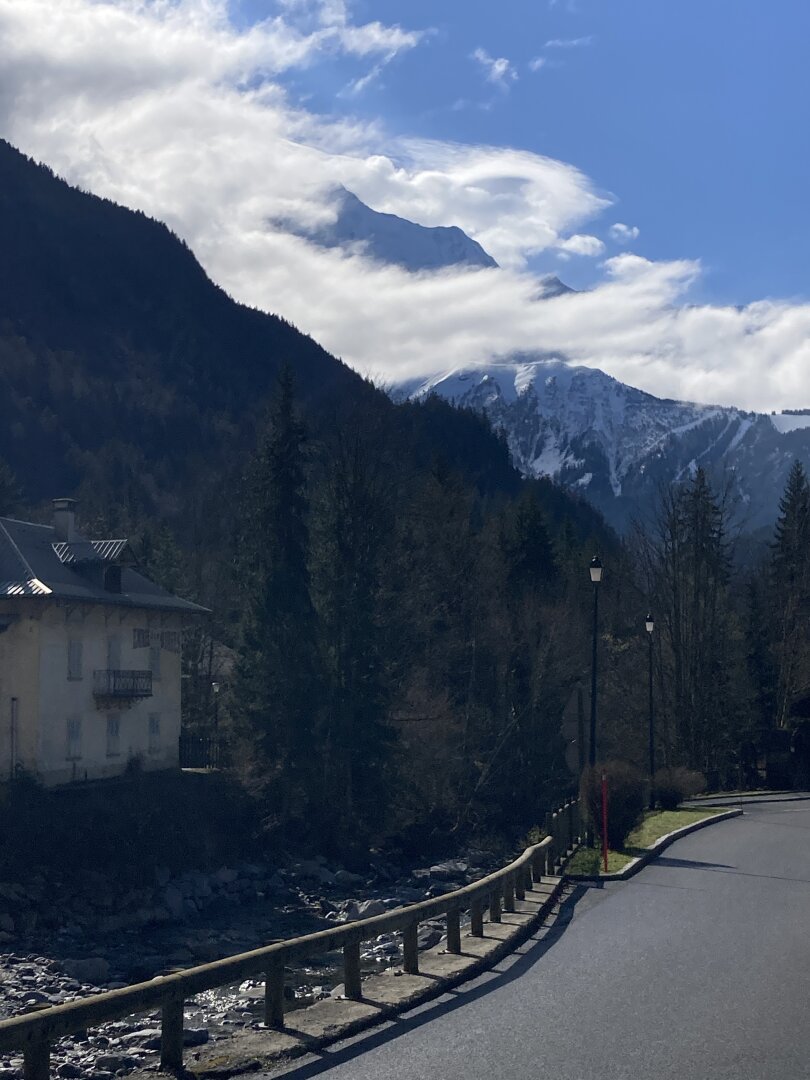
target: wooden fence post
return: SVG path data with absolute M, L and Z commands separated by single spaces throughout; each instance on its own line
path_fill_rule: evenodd
M 525 868 L 521 867 L 515 872 L 514 879 L 514 893 L 517 900 L 525 900 L 525 883 L 526 877 Z
M 418 923 L 414 922 L 405 927 L 403 934 L 403 970 L 408 974 L 419 974 L 418 946 Z
M 546 873 L 546 848 L 543 848 L 535 854 L 532 875 L 535 882 L 540 882 Z
M 499 882 L 495 884 L 490 900 L 489 915 L 490 922 L 500 923 L 501 919 L 501 887 Z
M 534 882 L 533 866 L 531 862 L 526 865 L 524 872 L 525 874 L 525 891 L 532 891 Z
M 505 912 L 510 913 L 515 911 L 515 900 L 513 874 L 507 874 L 503 880 L 503 907 Z
M 460 913 L 459 908 L 453 908 L 448 911 L 446 916 L 447 934 L 447 952 L 453 954 L 461 954 Z
M 344 995 L 347 999 L 358 1001 L 362 998 L 360 967 L 360 942 L 358 938 L 344 942 Z
M 161 1017 L 161 1038 L 160 1061 L 161 1068 L 169 1070 L 181 1070 L 183 1065 L 183 1039 L 184 1005 L 182 997 L 168 997 L 163 1001 Z
M 285 973 L 283 959 L 279 956 L 271 962 L 267 974 L 265 984 L 265 1023 L 268 1028 L 282 1030 L 284 1026 L 284 977 Z
M 23 1070 L 24 1080 L 49 1080 L 50 1068 L 50 1045 L 47 1039 L 36 1039 L 26 1043 L 23 1055 Z
M 471 919 L 470 932 L 471 936 L 480 937 L 484 937 L 483 922 L 483 905 L 481 899 L 474 899 L 471 904 Z

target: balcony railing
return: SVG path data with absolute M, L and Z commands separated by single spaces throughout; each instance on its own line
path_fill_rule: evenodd
M 138 698 L 152 696 L 152 670 L 94 670 L 94 695 L 98 697 L 119 698 Z

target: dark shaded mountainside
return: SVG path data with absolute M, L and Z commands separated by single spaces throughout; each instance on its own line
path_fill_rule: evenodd
M 518 483 L 503 446 L 471 416 L 433 404 L 431 412 L 394 410 L 387 398 L 285 320 L 238 304 L 208 279 L 189 248 L 160 222 L 75 189 L 0 140 L 0 455 L 10 463 L 31 500 L 86 487 L 91 500 L 99 482 L 147 506 L 171 512 L 184 481 L 215 465 L 218 473 L 252 444 L 254 427 L 283 362 L 291 365 L 308 413 L 321 425 L 333 414 L 354 408 L 370 409 L 407 436 L 417 457 L 438 454 L 473 477 L 483 489 L 508 489 Z
M 307 417 L 317 436 L 333 427 L 337 419 L 360 411 L 384 426 L 396 448 L 417 468 L 441 462 L 483 492 L 515 492 L 521 484 L 505 446 L 473 412 L 455 409 L 440 401 L 398 406 L 284 319 L 238 304 L 206 276 L 190 249 L 161 222 L 74 188 L 0 139 L 0 455 L 14 470 L 28 502 L 73 492 L 99 511 L 103 499 L 129 507 L 134 515 L 180 516 L 205 487 L 215 488 L 238 477 L 244 455 L 255 443 L 255 428 L 283 364 L 291 365 Z M 586 532 L 601 522 L 584 504 L 570 502 Z

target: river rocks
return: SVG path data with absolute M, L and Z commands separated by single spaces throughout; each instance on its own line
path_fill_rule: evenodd
M 464 880 L 469 868 L 467 862 L 463 860 L 448 860 L 448 861 L 436 864 L 429 868 L 429 875 L 431 879 L 442 881 L 459 881 Z
M 93 957 L 84 959 L 66 960 L 63 965 L 66 972 L 81 983 L 86 983 L 98 985 L 106 982 L 109 978 L 110 971 L 108 962 L 101 957 Z
M 140 1065 L 140 1061 L 136 1058 L 125 1054 L 103 1054 L 98 1056 L 95 1063 L 97 1068 L 103 1070 L 107 1070 L 114 1073 L 120 1071 L 128 1071 L 136 1068 Z

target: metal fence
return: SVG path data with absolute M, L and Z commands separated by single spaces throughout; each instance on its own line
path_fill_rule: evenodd
M 196 734 L 188 732 L 181 732 L 179 748 L 180 768 L 199 769 L 215 769 L 227 767 L 229 760 L 228 750 L 226 742 L 220 735 Z

